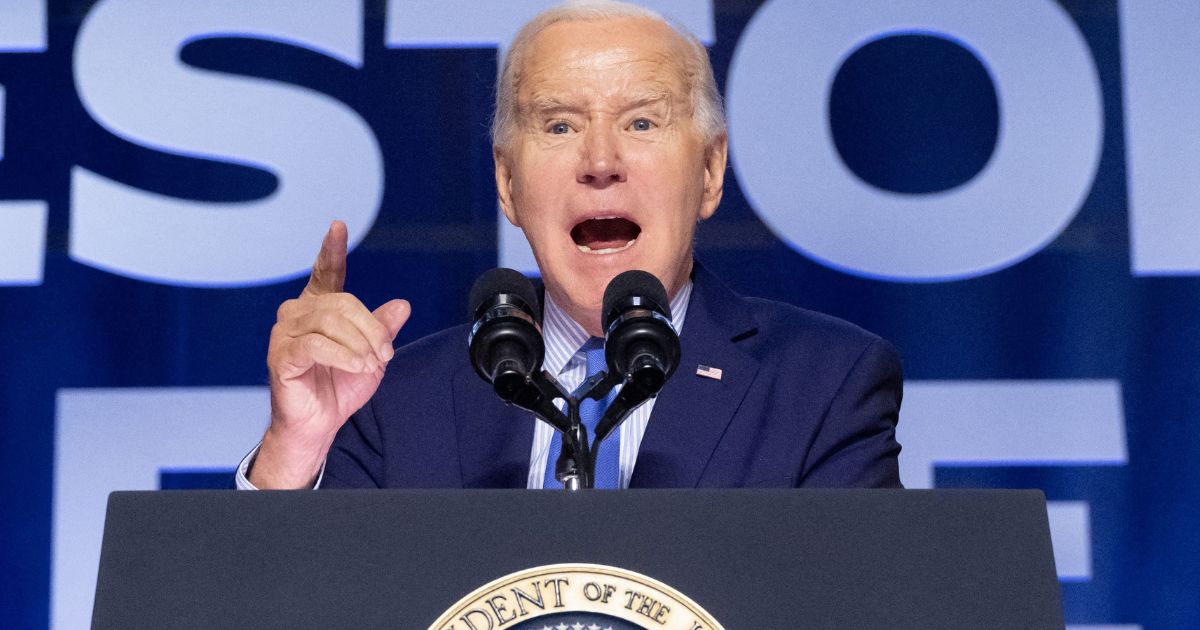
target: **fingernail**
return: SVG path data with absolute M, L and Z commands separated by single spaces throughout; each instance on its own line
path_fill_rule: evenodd
M 358 357 L 354 357 L 351 362 L 351 368 L 355 371 L 362 371 L 365 365 L 364 361 Z
M 394 354 L 394 350 L 390 344 L 384 344 L 380 350 L 380 355 L 384 361 L 389 361 L 393 358 Z

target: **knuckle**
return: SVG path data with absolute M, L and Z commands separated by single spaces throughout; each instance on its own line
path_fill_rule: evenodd
M 321 335 L 311 334 L 304 337 L 304 346 L 311 352 L 321 352 L 326 346 L 325 340 Z
M 339 312 L 345 312 L 346 308 L 345 303 L 345 296 L 348 294 L 340 293 L 327 293 L 319 296 L 320 306 L 323 309 Z
M 319 312 L 317 316 L 317 324 L 320 330 L 330 331 L 336 329 L 339 325 L 342 319 L 341 314 L 337 311 L 325 309 Z
M 298 301 L 296 298 L 286 300 L 278 306 L 276 317 L 277 320 L 282 320 L 288 318 L 295 309 Z
M 348 293 L 343 292 L 330 294 L 331 301 L 335 306 L 343 312 L 349 313 L 354 311 L 359 304 L 358 300 L 352 295 Z

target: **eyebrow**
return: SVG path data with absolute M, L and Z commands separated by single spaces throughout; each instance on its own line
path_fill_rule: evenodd
M 530 101 L 525 109 L 530 112 L 541 113 L 564 111 L 573 111 L 583 109 L 578 100 L 563 100 L 555 96 L 543 94 L 539 94 L 530 99 Z
M 661 103 L 669 103 L 672 95 L 668 90 L 655 90 L 653 91 L 643 92 L 627 100 L 626 104 L 621 109 L 621 111 L 627 111 Z

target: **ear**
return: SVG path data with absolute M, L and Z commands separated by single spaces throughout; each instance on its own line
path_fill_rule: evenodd
M 722 133 L 710 144 L 705 154 L 705 175 L 703 200 L 699 215 L 699 220 L 705 220 L 709 218 L 715 213 L 723 194 L 723 184 L 727 163 L 728 141 L 726 133 Z
M 521 227 L 517 220 L 512 199 L 512 172 L 510 159 L 499 146 L 493 145 L 493 151 L 495 179 L 500 206 L 509 222 L 517 227 Z

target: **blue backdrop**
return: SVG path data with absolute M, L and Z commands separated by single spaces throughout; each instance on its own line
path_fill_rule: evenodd
M 729 111 L 732 163 L 722 207 L 698 232 L 697 256 L 738 290 L 838 315 L 890 339 L 902 352 L 908 384 L 901 418 L 902 474 L 909 487 L 1037 487 L 1047 494 L 1068 623 L 1169 629 L 1200 627 L 1200 475 L 1191 460 L 1200 445 L 1200 246 L 1200 37 L 1200 6 L 1184 0 L 1151 2 L 1015 0 L 1005 3 L 751 0 L 662 0 L 648 3 L 675 17 L 707 42 Z M 501 44 L 546 1 L 393 0 L 389 2 L 73 1 L 7 0 L 0 9 L 0 594 L 0 628 L 86 627 L 106 494 L 113 489 L 219 486 L 266 424 L 264 354 L 276 307 L 303 287 L 303 275 L 331 218 L 346 219 L 354 241 L 346 287 L 370 306 L 402 296 L 415 306 L 401 343 L 462 320 L 470 282 L 497 264 L 529 269 L 529 253 L 497 217 L 487 124 Z

